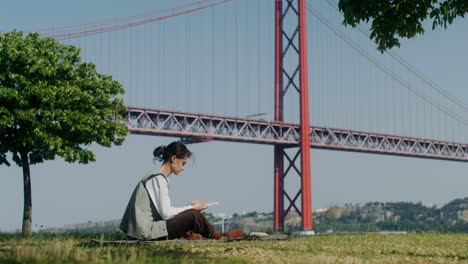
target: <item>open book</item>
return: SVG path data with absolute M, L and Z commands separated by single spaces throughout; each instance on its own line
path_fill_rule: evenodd
M 219 204 L 219 202 L 213 201 L 207 201 L 209 202 L 204 202 L 208 207 Z

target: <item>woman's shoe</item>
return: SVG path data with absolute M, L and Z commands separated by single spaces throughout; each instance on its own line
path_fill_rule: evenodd
M 242 229 L 234 229 L 236 230 L 232 230 L 226 233 L 222 233 L 216 230 L 213 233 L 210 238 L 213 239 L 219 239 L 223 237 L 228 238 L 235 238 L 243 236 L 243 232 Z
M 228 238 L 235 238 L 243 236 L 243 232 L 242 229 L 235 229 L 233 230 L 232 230 L 228 232 L 223 234 L 223 236 L 227 237 Z
M 213 233 L 212 233 L 210 238 L 213 239 L 220 239 L 223 235 L 222 233 L 216 230 L 215 229 Z
M 187 232 L 185 236 L 184 236 L 179 239 L 186 240 L 201 240 L 203 239 L 202 235 L 198 234 L 199 233 L 195 233 L 188 231 L 190 232 Z

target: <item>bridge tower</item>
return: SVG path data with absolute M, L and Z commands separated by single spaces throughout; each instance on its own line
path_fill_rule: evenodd
M 309 119 L 308 82 L 306 20 L 306 11 L 305 0 L 275 0 L 275 121 L 283 122 L 283 114 L 284 98 L 288 91 L 293 92 L 298 92 L 299 96 L 300 130 L 300 147 L 291 154 L 291 150 L 283 145 L 274 145 L 274 230 L 280 231 L 284 229 L 284 221 L 287 214 L 293 209 L 302 217 L 302 234 L 312 233 L 312 214 L 311 191 Z M 285 188 L 285 181 L 294 176 L 289 174 L 297 174 L 300 178 L 299 191 L 288 193 Z M 301 210 L 296 205 L 296 200 L 301 198 Z M 300 166 L 296 166 L 296 161 L 300 156 Z

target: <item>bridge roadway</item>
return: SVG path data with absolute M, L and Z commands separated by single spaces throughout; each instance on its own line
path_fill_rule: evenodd
M 128 107 L 128 111 L 124 117 L 130 133 L 161 136 L 180 137 L 193 142 L 214 140 L 275 145 L 282 145 L 286 147 L 295 147 L 299 146 L 300 132 L 299 125 L 271 121 L 190 113 L 156 109 L 148 109 L 132 107 Z M 310 141 L 313 148 L 392 155 L 468 162 L 468 144 L 418 138 L 332 128 L 311 126 L 310 131 Z

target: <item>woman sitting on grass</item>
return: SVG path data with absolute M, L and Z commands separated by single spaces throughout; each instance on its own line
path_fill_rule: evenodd
M 160 168 L 155 168 L 145 175 L 139 182 L 134 190 L 126 209 L 120 225 L 120 229 L 131 237 L 142 240 L 150 240 L 167 238 L 170 239 L 177 239 L 179 238 L 192 240 L 205 238 L 214 239 L 218 239 L 224 236 L 230 238 L 238 237 L 243 235 L 242 230 L 238 229 L 223 234 L 216 230 L 212 226 L 201 212 L 208 207 L 205 203 L 198 201 L 192 201 L 191 204 L 183 207 L 172 207 L 169 192 L 169 183 L 168 178 L 173 174 L 177 175 L 184 170 L 185 165 L 192 154 L 183 143 L 177 141 L 171 143 L 167 146 L 159 146 L 153 152 L 154 158 L 163 162 Z

